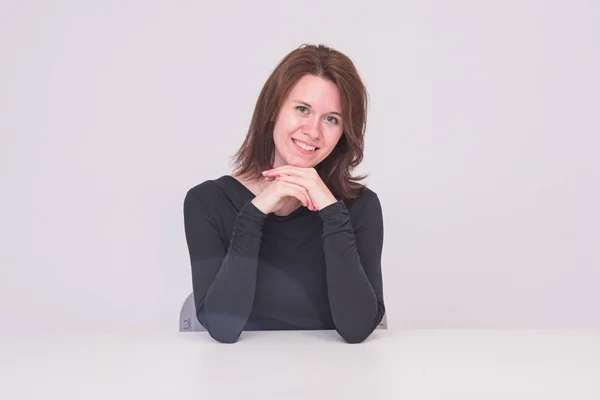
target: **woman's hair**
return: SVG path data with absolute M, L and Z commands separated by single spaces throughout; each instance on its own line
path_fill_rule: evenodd
M 341 95 L 343 132 L 334 150 L 322 161 L 315 168 L 326 185 L 337 199 L 350 199 L 358 197 L 365 189 L 364 185 L 352 181 L 361 181 L 369 175 L 352 176 L 351 171 L 362 162 L 363 156 L 368 100 L 368 93 L 352 61 L 342 53 L 324 45 L 310 45 L 304 44 L 285 56 L 266 81 L 257 100 L 247 135 L 242 145 L 233 157 L 234 173 L 256 179 L 262 177 L 262 171 L 272 168 L 275 152 L 273 137 L 274 124 L 282 104 L 298 80 L 306 74 L 311 74 L 330 81 L 336 85 Z

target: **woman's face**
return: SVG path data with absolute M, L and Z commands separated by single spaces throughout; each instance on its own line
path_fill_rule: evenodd
M 339 91 L 335 84 L 320 77 L 309 74 L 302 77 L 292 89 L 283 104 L 275 121 L 273 136 L 275 145 L 275 156 L 272 168 L 288 165 L 307 168 L 316 166 L 332 152 L 339 140 L 342 134 L 341 100 Z M 301 148 L 299 142 L 303 142 L 305 149 Z M 305 146 L 312 146 L 317 148 L 307 148 Z

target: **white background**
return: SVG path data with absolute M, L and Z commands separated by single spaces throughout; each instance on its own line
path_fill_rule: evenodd
M 231 172 L 229 161 L 244 138 L 258 93 L 271 71 L 286 54 L 303 43 L 325 43 L 352 58 L 368 87 L 371 100 L 364 162 L 357 172 L 371 174 L 366 184 L 379 195 L 384 209 L 385 237 L 383 260 L 384 291 L 390 328 L 555 328 L 600 327 L 600 8 L 597 1 L 407 1 L 403 2 L 161 1 L 0 1 L 0 331 L 176 331 L 181 303 L 191 291 L 191 274 L 183 227 L 182 202 L 188 188 Z

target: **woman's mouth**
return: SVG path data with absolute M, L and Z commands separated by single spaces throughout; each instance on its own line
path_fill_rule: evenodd
M 309 146 L 301 142 L 297 141 L 293 138 L 292 141 L 296 150 L 302 154 L 306 155 L 310 155 L 315 153 L 319 148 L 317 147 Z

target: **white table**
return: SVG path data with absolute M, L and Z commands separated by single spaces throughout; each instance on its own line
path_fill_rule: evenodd
M 114 335 L 86 334 L 54 335 L 50 334 L 0 335 L 0 400 L 25 399 L 309 399 L 475 399 L 480 400 L 503 399 L 600 399 L 600 332 L 596 330 L 563 331 L 481 330 L 415 330 L 393 331 L 378 330 L 363 344 L 348 344 L 341 342 L 333 331 L 307 332 L 245 332 L 238 343 L 223 345 L 212 340 L 206 332 L 162 334 L 130 334 Z

